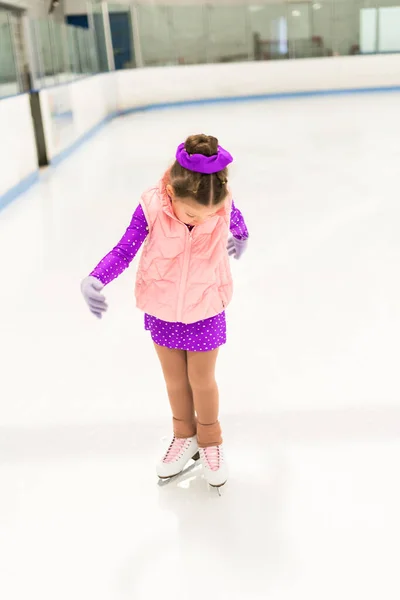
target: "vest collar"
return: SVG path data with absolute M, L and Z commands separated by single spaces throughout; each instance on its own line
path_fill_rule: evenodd
M 170 183 L 169 170 L 167 170 L 160 182 L 159 187 L 161 203 L 163 211 L 176 221 L 180 222 L 175 215 L 172 208 L 172 203 L 166 189 L 167 185 Z

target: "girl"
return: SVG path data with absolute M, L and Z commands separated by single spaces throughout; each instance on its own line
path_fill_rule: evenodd
M 223 452 L 221 430 L 218 418 L 219 406 L 219 395 L 214 373 L 219 347 L 226 342 L 225 310 L 232 297 L 232 282 L 228 254 L 239 260 L 247 246 L 248 232 L 241 213 L 234 205 L 227 183 L 227 167 L 233 160 L 230 154 L 219 145 L 215 137 L 195 134 L 178 147 L 175 162 L 157 186 L 144 193 L 125 234 L 117 245 L 81 284 L 82 293 L 91 311 L 99 318 L 107 309 L 104 296 L 99 292 L 103 287 L 121 274 L 134 258 L 140 247 L 144 245 L 136 281 L 136 299 L 138 308 L 145 312 L 145 329 L 150 331 L 163 372 L 173 416 L 173 440 L 157 467 L 157 473 L 160 479 L 167 479 L 180 473 L 191 458 L 197 460 L 200 456 L 206 480 L 212 486 L 219 487 L 226 483 L 228 474 Z M 229 229 L 234 236 L 228 242 Z

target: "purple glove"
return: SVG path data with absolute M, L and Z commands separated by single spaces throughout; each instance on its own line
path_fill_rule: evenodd
M 248 239 L 244 239 L 240 240 L 234 237 L 230 237 L 227 248 L 229 256 L 233 256 L 236 260 L 240 259 L 244 252 L 246 251 L 248 243 Z
M 82 281 L 81 286 L 81 290 L 85 300 L 88 305 L 90 310 L 97 318 L 101 318 L 103 313 L 107 311 L 108 306 L 103 295 L 99 293 L 103 288 L 104 286 L 102 282 L 96 278 L 92 276 L 88 276 Z

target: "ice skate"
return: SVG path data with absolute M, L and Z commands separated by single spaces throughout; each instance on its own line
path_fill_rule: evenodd
M 180 474 L 185 468 L 188 462 L 192 459 L 196 461 L 200 458 L 198 450 L 199 450 L 196 437 L 186 438 L 176 438 L 175 435 L 168 449 L 163 458 L 157 465 L 157 475 L 162 480 L 167 480 Z
M 200 456 L 206 481 L 211 487 L 220 488 L 227 482 L 228 476 L 228 468 L 224 456 L 223 445 L 204 448 L 200 448 Z

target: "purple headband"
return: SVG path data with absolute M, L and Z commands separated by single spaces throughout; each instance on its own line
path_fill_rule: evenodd
M 233 160 L 233 158 L 230 153 L 220 146 L 218 146 L 218 154 L 209 157 L 201 154 L 189 154 L 185 149 L 185 144 L 183 143 L 178 146 L 176 154 L 176 159 L 181 166 L 192 171 L 204 174 L 212 174 L 220 171 L 227 167 Z

